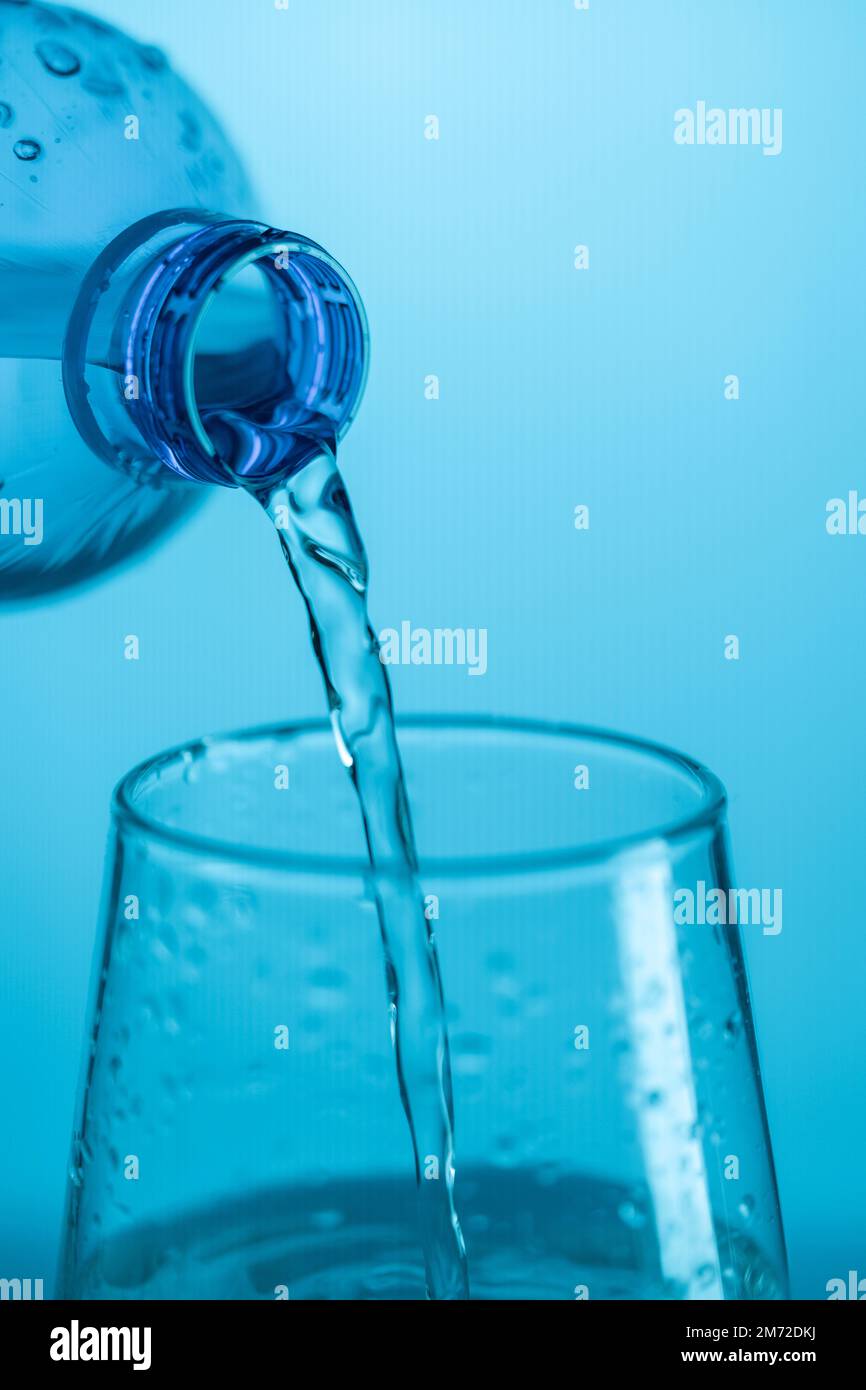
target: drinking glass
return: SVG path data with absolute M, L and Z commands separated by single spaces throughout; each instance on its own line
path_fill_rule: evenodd
M 576 727 L 476 718 L 405 721 L 399 731 L 419 849 L 426 916 L 434 929 L 444 983 L 454 1084 L 457 1206 L 466 1241 L 472 1296 L 478 1299 L 762 1299 L 787 1297 L 784 1247 L 739 927 L 683 921 L 675 903 L 730 888 L 722 787 L 713 775 L 686 758 L 646 743 Z M 135 768 L 117 788 L 83 1084 L 71 1163 L 59 1294 L 77 1299 L 422 1299 L 424 1292 L 412 1152 L 396 1081 L 375 898 L 355 798 L 327 725 L 301 724 L 194 742 Z

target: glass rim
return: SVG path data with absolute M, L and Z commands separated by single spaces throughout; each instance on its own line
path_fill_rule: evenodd
M 661 743 L 588 725 L 497 715 L 409 714 L 396 720 L 398 731 L 463 731 L 590 741 L 629 753 L 653 757 L 671 768 L 691 775 L 701 790 L 694 807 L 674 818 L 622 836 L 609 836 L 594 843 L 518 854 L 432 857 L 422 859 L 420 875 L 433 879 L 501 878 L 596 865 L 653 842 L 676 843 L 714 825 L 726 808 L 727 794 L 721 780 L 702 763 Z M 112 793 L 111 810 L 114 823 L 186 852 L 211 856 L 219 861 L 320 876 L 369 878 L 373 871 L 367 858 L 296 853 L 235 842 L 171 826 L 135 804 L 134 790 L 144 778 L 173 764 L 185 764 L 223 746 L 255 743 L 271 739 L 301 739 L 309 735 L 333 734 L 330 721 L 314 718 L 282 723 L 271 723 L 184 741 L 139 762 L 119 780 Z M 388 878 L 389 869 L 376 870 L 376 877 Z

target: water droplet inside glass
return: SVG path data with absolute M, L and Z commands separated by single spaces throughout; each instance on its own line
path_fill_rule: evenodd
M 469 1033 L 461 1033 L 453 1036 L 451 1040 L 451 1053 L 455 1072 L 462 1076 L 480 1075 L 487 1069 L 492 1048 L 491 1039 L 485 1035 Z
M 649 1008 L 656 1006 L 665 997 L 665 988 L 661 981 L 657 978 L 653 978 L 646 983 L 643 995 L 643 1004 Z
M 309 983 L 315 988 L 325 990 L 342 990 L 348 983 L 348 978 L 344 972 L 335 968 L 321 967 L 310 972 Z
M 489 1217 L 483 1213 L 473 1213 L 469 1217 L 465 1224 L 467 1229 L 471 1234 L 484 1235 L 489 1231 L 491 1223 Z
M 646 1223 L 647 1219 L 646 1212 L 633 1201 L 625 1201 L 618 1207 L 618 1218 L 630 1229 L 636 1230 L 642 1228 Z
M 14 113 L 13 109 L 8 103 L 0 101 L 0 128 L 8 128 L 12 123 L 14 119 Z
M 331 1231 L 337 1229 L 344 1222 L 344 1214 L 338 1209 L 311 1212 L 309 1220 L 314 1229 L 321 1231 Z
M 519 1159 L 519 1144 L 517 1138 L 511 1135 L 500 1135 L 495 1142 L 494 1161 L 498 1166 L 507 1168 L 515 1165 Z
M 729 1044 L 733 1044 L 739 1037 L 742 1026 L 742 1014 L 737 1010 L 729 1016 L 724 1026 L 724 1035 L 725 1041 Z

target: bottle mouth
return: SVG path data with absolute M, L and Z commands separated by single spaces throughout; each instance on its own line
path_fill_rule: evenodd
M 84 437 L 102 456 L 126 464 L 137 451 L 185 479 L 231 486 L 260 482 L 292 471 L 294 457 L 309 452 L 310 436 L 332 447 L 354 420 L 366 383 L 368 334 L 362 300 L 347 273 L 323 248 L 303 237 L 260 224 L 182 211 L 157 215 L 129 229 L 103 253 L 87 276 L 71 319 L 64 351 L 64 375 L 70 407 Z M 242 435 L 248 440 L 240 463 L 224 445 Z M 266 446 L 278 432 L 280 448 Z

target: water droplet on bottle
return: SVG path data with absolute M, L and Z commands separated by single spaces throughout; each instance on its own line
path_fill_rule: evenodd
M 25 162 L 30 162 L 39 158 L 42 153 L 42 147 L 37 141 L 30 139 L 21 139 L 16 142 L 13 147 L 13 152 L 18 159 Z
M 62 44 L 51 41 L 46 41 L 37 45 L 36 50 L 37 55 L 47 70 L 55 75 L 64 77 L 71 76 L 80 71 L 81 65 L 79 58 L 73 51 Z
M 746 1195 L 738 1206 L 738 1211 L 741 1217 L 745 1220 L 749 1220 L 753 1215 L 755 1208 L 755 1199 L 750 1195 Z
M 184 148 L 193 153 L 199 152 L 203 137 L 200 125 L 196 117 L 190 112 L 184 111 L 180 113 L 181 135 L 181 143 Z
M 158 47 L 145 45 L 138 48 L 138 55 L 143 65 L 149 70 L 155 72 L 162 71 L 167 65 L 167 60 L 164 54 Z
M 14 119 L 14 113 L 13 109 L 8 103 L 0 101 L 0 128 L 8 128 L 12 123 Z
M 84 79 L 82 84 L 86 91 L 94 95 L 110 97 L 123 95 L 125 88 L 120 79 L 108 72 L 95 72 L 90 74 Z

